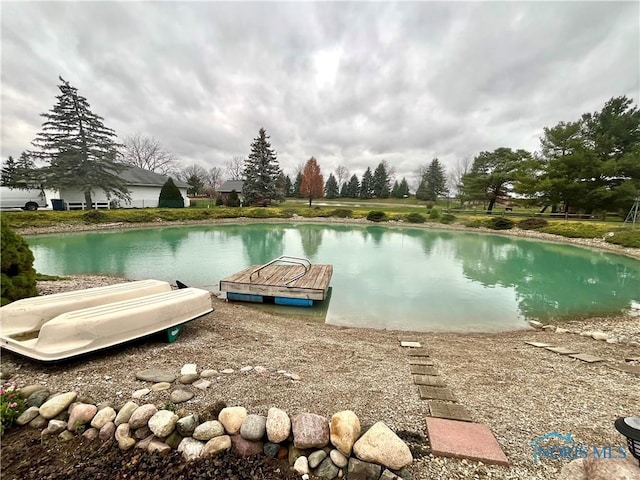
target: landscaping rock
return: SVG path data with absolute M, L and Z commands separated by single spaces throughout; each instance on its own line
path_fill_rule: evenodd
M 313 469 L 319 466 L 322 461 L 327 457 L 327 453 L 325 451 L 321 450 L 316 450 L 308 456 L 308 463 L 310 468 Z
M 264 437 L 266 430 L 266 422 L 267 418 L 263 416 L 254 414 L 249 414 L 244 420 L 240 429 L 240 435 L 245 439 L 251 441 L 259 441 Z
M 230 449 L 232 445 L 231 438 L 227 435 L 223 435 L 218 437 L 213 438 L 206 443 L 203 448 L 200 455 L 202 458 L 209 457 Z
M 331 442 L 341 453 L 347 457 L 351 455 L 352 448 L 356 441 L 359 437 L 361 432 L 361 426 L 358 418 L 354 411 L 346 410 L 335 413 L 331 418 L 330 427 L 330 438 Z
M 372 479 L 379 479 L 382 470 L 381 466 L 376 464 L 362 461 L 352 457 L 348 461 L 348 480 L 353 479 L 363 479 L 367 480 Z
M 129 401 L 120 409 L 114 421 L 115 425 L 118 426 L 124 423 L 128 423 L 131 416 L 139 406 L 136 402 Z
M 219 421 L 214 420 L 212 421 L 208 421 L 201 424 L 196 427 L 195 428 L 192 435 L 197 440 L 207 441 L 215 437 L 221 436 L 225 434 L 225 430 L 223 426 Z
M 329 443 L 329 424 L 325 418 L 319 415 L 311 413 L 302 413 L 293 417 L 292 422 L 292 428 L 294 439 L 294 446 L 297 448 L 321 448 L 325 446 Z
M 354 444 L 353 451 L 358 459 L 383 465 L 393 470 L 398 470 L 412 463 L 413 458 L 408 446 L 390 429 L 382 422 L 377 422 Z
M 98 437 L 101 441 L 105 442 L 115 437 L 115 433 L 117 428 L 115 422 L 108 422 L 100 429 Z
M 187 390 L 181 389 L 177 389 L 172 391 L 170 395 L 170 401 L 175 404 L 183 403 L 193 398 L 194 394 Z
M 46 419 L 51 419 L 63 412 L 74 402 L 77 397 L 77 392 L 68 392 L 56 396 L 48 400 L 41 405 L 39 409 L 39 414 Z
M 148 426 L 152 433 L 160 438 L 166 437 L 172 433 L 176 426 L 176 424 L 179 418 L 176 414 L 168 410 L 160 410 L 149 419 Z
M 128 422 L 130 428 L 135 429 L 140 428 L 147 425 L 150 418 L 157 413 L 158 410 L 156 406 L 152 404 L 146 404 L 137 408 L 131 415 Z
M 31 406 L 24 411 L 15 421 L 16 425 L 21 426 L 26 425 L 34 419 L 39 415 L 39 407 L 35 406 Z
M 259 441 L 249 441 L 243 438 L 239 435 L 234 435 L 230 437 L 232 442 L 233 448 L 241 457 L 246 457 L 263 453 L 264 443 Z
M 235 435 L 239 433 L 242 424 L 247 416 L 247 412 L 246 408 L 239 406 L 229 407 L 221 409 L 218 419 L 222 424 L 226 432 L 231 435 Z
M 191 436 L 198 425 L 199 419 L 197 414 L 191 414 L 179 419 L 176 425 L 178 433 L 184 437 Z
M 91 421 L 91 426 L 99 430 L 106 424 L 114 421 L 117 416 L 116 411 L 111 407 L 105 407 L 97 412 L 93 419 Z
M 310 470 L 309 469 L 308 461 L 307 457 L 303 456 L 301 456 L 294 462 L 293 467 L 293 469 L 297 475 L 303 475 L 308 474 Z
M 76 404 L 71 410 L 70 416 L 68 421 L 68 425 L 67 427 L 69 431 L 77 431 L 81 427 L 88 423 L 90 423 L 98 411 L 97 406 L 93 405 L 83 404 Z
M 175 381 L 176 376 L 173 372 L 166 370 L 152 368 L 136 372 L 135 376 L 139 380 L 155 383 L 163 382 L 167 382 L 171 383 Z
M 289 417 L 285 411 L 275 407 L 269 408 L 266 423 L 266 431 L 269 441 L 276 443 L 280 443 L 286 440 L 289 436 L 291 432 L 291 422 Z
M 180 443 L 177 448 L 178 452 L 182 454 L 184 459 L 188 461 L 193 460 L 199 458 L 204 447 L 205 443 L 197 440 L 191 437 L 185 437 Z
M 333 480 L 337 476 L 339 469 L 336 465 L 334 465 L 330 458 L 325 458 L 317 468 L 314 473 L 318 478 L 325 480 Z

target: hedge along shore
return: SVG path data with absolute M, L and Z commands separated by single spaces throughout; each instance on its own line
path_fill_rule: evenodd
M 571 244 L 588 248 L 608 251 L 633 258 L 640 259 L 640 249 L 624 247 L 607 242 L 602 238 L 572 238 L 540 232 L 533 230 L 523 230 L 516 227 L 509 230 L 494 230 L 482 227 L 478 228 L 472 228 L 457 224 L 447 224 L 428 222 L 422 224 L 396 221 L 376 222 L 369 221 L 363 218 L 358 219 L 329 217 L 311 218 L 295 215 L 290 218 L 251 218 L 245 217 L 188 221 L 166 221 L 159 219 L 153 222 L 135 223 L 120 222 L 101 224 L 91 224 L 63 223 L 53 226 L 16 228 L 16 232 L 22 235 L 37 235 L 138 228 L 155 228 L 171 226 L 205 225 L 251 223 L 303 223 L 329 224 L 378 225 L 390 228 L 418 228 L 440 230 L 452 230 L 473 233 L 480 233 L 527 238 L 542 241 Z

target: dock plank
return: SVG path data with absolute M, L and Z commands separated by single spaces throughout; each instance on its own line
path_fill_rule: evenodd
M 303 271 L 299 265 L 273 264 L 250 277 L 254 273 L 261 265 L 252 265 L 221 280 L 219 285 L 222 292 L 240 293 L 275 297 L 279 296 L 291 298 L 300 298 L 316 300 L 324 300 L 328 292 L 333 270 L 333 265 L 312 265 L 307 273 L 298 279 L 288 284 L 290 280 Z

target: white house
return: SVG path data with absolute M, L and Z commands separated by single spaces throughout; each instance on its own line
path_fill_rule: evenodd
M 92 192 L 93 208 L 110 208 L 114 206 L 121 208 L 153 208 L 158 207 L 159 196 L 161 188 L 170 177 L 136 167 L 131 166 L 120 172 L 119 176 L 124 180 L 131 198 L 129 202 L 117 199 L 108 199 L 104 191 L 97 189 Z M 83 191 L 75 188 L 63 188 L 58 191 L 47 191 L 47 199 L 62 199 L 66 204 L 68 209 L 83 209 L 85 200 Z M 189 200 L 187 196 L 188 183 L 174 179 L 174 183 L 178 188 L 185 202 L 185 207 L 189 207 Z

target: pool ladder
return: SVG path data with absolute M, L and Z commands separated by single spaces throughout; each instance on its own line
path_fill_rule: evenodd
M 287 286 L 302 277 L 307 274 L 310 269 L 311 265 L 310 261 L 306 258 L 283 255 L 276 258 L 261 266 L 255 270 L 250 274 L 249 280 L 252 281 L 255 274 L 260 278 L 260 271 L 264 269 L 269 266 L 273 265 L 277 263 L 286 263 L 298 265 L 302 266 L 304 270 L 285 282 Z M 285 276 L 283 276 L 281 280 L 285 280 Z

